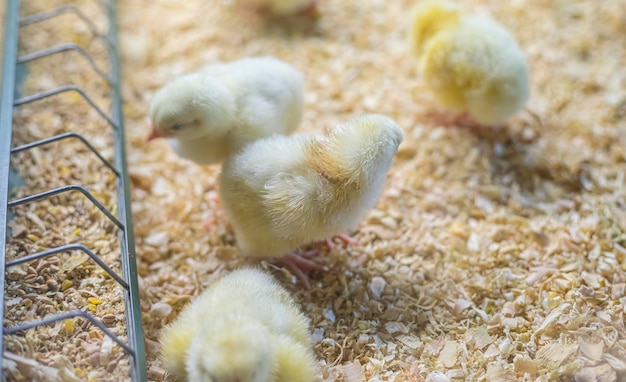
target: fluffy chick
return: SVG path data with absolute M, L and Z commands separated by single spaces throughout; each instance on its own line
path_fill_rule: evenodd
M 503 123 L 525 106 L 529 96 L 528 69 L 524 55 L 511 33 L 492 19 L 463 13 L 456 4 L 445 1 L 424 1 L 417 4 L 413 10 L 408 35 L 411 50 L 418 63 L 418 69 L 427 85 L 433 92 L 437 100 L 445 107 L 456 112 L 468 112 L 476 121 L 486 125 L 497 125 Z
M 246 268 L 234 271 L 218 280 L 210 286 L 191 304 L 185 307 L 176 320 L 163 330 L 161 337 L 162 359 L 167 369 L 181 380 L 195 382 L 305 382 L 314 381 L 318 372 L 309 334 L 309 321 L 301 312 L 288 292 L 269 275 L 257 269 Z
M 261 12 L 280 17 L 296 15 L 300 14 L 318 16 L 317 4 L 318 0 L 239 0 L 236 2 L 240 5 L 257 10 Z
M 212 64 L 195 73 L 182 76 L 167 84 L 154 94 L 150 107 L 150 116 L 153 128 L 148 140 L 160 137 L 167 138 L 175 152 L 180 156 L 202 164 L 221 163 L 231 154 L 250 142 L 274 134 L 288 134 L 294 131 L 300 123 L 303 106 L 303 79 L 301 73 L 289 64 L 272 57 L 250 57 L 227 63 Z
M 290 136 L 275 136 L 254 142 L 226 161 L 219 179 L 220 201 L 234 229 L 239 247 L 246 255 L 264 257 L 277 257 L 289 254 L 301 246 L 339 234 L 350 229 L 355 229 L 365 215 L 377 202 L 394 155 L 403 138 L 402 129 L 390 118 L 379 115 L 364 115 L 339 125 L 323 136 L 314 136 L 301 134 Z M 287 258 L 287 264 L 306 287 L 310 288 L 307 277 L 296 268 L 301 264 L 293 255 Z

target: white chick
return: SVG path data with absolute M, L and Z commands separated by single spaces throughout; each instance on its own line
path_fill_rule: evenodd
M 236 3 L 242 6 L 256 10 L 260 12 L 280 17 L 296 15 L 300 14 L 318 16 L 317 4 L 318 0 L 237 0 Z
M 275 134 L 288 134 L 294 131 L 300 123 L 303 106 L 303 78 L 300 72 L 287 63 L 272 57 L 251 57 L 227 63 L 212 64 L 195 73 L 183 76 L 172 81 L 155 93 L 150 106 L 150 116 L 153 126 L 148 141 L 159 137 L 168 138 L 173 149 L 180 156 L 200 164 L 222 163 L 230 154 L 235 152 L 249 142 Z
M 324 136 L 297 135 L 289 136 L 275 136 L 254 142 L 226 161 L 219 179 L 220 199 L 225 212 L 233 226 L 238 244 L 243 253 L 250 256 L 275 257 L 286 255 L 282 260 L 308 289 L 310 284 L 302 269 L 306 267 L 315 269 L 308 260 L 290 253 L 301 246 L 339 234 L 346 230 L 355 229 L 366 214 L 377 202 L 394 155 L 403 138 L 402 129 L 390 118 L 379 115 L 364 115 L 339 125 Z
M 445 107 L 455 112 L 466 112 L 481 124 L 490 125 L 498 125 L 505 122 L 514 114 L 524 107 L 529 97 L 528 69 L 525 57 L 513 36 L 503 27 L 490 18 L 467 14 L 461 11 L 456 4 L 445 1 L 422 1 L 417 4 L 412 13 L 408 35 L 411 51 L 418 61 L 418 68 L 426 84 L 433 92 L 437 100 Z
M 234 271 L 218 280 L 210 286 L 194 301 L 184 308 L 176 320 L 163 330 L 161 337 L 162 359 L 167 369 L 181 380 L 193 382 L 314 382 L 318 372 L 309 334 L 309 321 L 302 313 L 288 292 L 269 275 L 259 269 L 245 268 Z

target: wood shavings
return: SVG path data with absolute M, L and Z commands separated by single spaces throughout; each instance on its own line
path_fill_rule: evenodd
M 529 374 L 530 376 L 534 376 L 538 374 L 539 370 L 539 365 L 536 361 L 526 357 L 518 355 L 514 359 L 514 367 L 517 374 L 520 375 Z
M 436 371 L 429 374 L 426 380 L 428 382 L 450 382 L 450 378 L 441 372 Z
M 444 346 L 442 350 L 439 355 L 439 359 L 443 364 L 447 368 L 451 368 L 456 364 L 457 360 L 457 343 L 454 341 L 446 341 Z
M 578 351 L 579 346 L 575 344 L 566 344 L 552 343 L 541 348 L 537 351 L 536 358 L 539 363 L 544 367 L 551 370 L 558 368 L 568 358 Z
M 386 284 L 386 281 L 381 277 L 374 277 L 370 282 L 369 286 L 372 293 L 373 297 L 377 299 L 380 298 Z
M 366 378 L 362 367 L 358 360 L 355 360 L 351 363 L 346 365 L 341 366 L 341 370 L 343 374 L 344 380 L 346 382 L 365 382 Z
M 589 342 L 585 340 L 581 340 L 579 343 L 580 349 L 583 355 L 587 357 L 592 361 L 596 361 L 601 359 L 604 353 L 604 342 L 601 341 L 597 342 Z
M 493 340 L 484 326 L 479 327 L 470 329 L 466 336 L 466 341 L 470 344 L 474 344 L 475 348 L 480 350 L 491 344 Z
M 626 30 L 618 15 L 626 14 L 625 3 L 616 0 L 555 5 L 547 0 L 509 2 L 466 0 L 463 7 L 490 13 L 513 32 L 529 59 L 532 89 L 528 112 L 519 113 L 503 129 L 472 131 L 432 126 L 421 116 L 438 107 L 415 72 L 415 63 L 408 57 L 405 36 L 408 12 L 414 0 L 320 2 L 321 17 L 316 23 L 266 21 L 252 14 L 243 14 L 221 1 L 154 2 L 120 1 L 120 30 L 124 51 L 123 62 L 133 206 L 146 335 L 154 344 L 163 325 L 171 320 L 186 302 L 222 273 L 245 264 L 214 193 L 219 166 L 196 166 L 176 157 L 165 143 L 145 144 L 147 107 L 154 91 L 175 76 L 216 60 L 228 61 L 249 55 L 272 54 L 302 69 L 306 81 L 305 109 L 301 132 L 320 132 L 352 115 L 370 110 L 394 117 L 405 130 L 405 139 L 396 158 L 381 200 L 356 231 L 360 244 L 347 248 L 339 247 L 323 257 L 334 270 L 313 276 L 314 291 L 306 292 L 292 285 L 288 272 L 271 268 L 277 278 L 293 292 L 313 322 L 315 348 L 327 380 L 342 380 L 344 366 L 355 367 L 358 360 L 367 381 L 481 380 L 496 381 L 542 381 L 574 378 L 582 369 L 606 364 L 621 374 L 625 329 L 617 325 L 625 311 L 626 220 L 623 213 L 626 129 L 614 115 L 623 108 L 625 50 L 619 37 Z M 535 354 L 545 355 L 550 346 L 580 344 L 581 338 L 592 344 L 603 341 L 602 359 L 593 361 L 580 349 L 548 373 Z M 167 379 L 157 355 L 158 346 L 149 346 L 148 359 L 151 381 Z M 445 354 L 447 340 L 456 343 L 455 364 L 449 367 L 439 360 Z M 172 306 L 171 314 L 166 307 L 151 309 L 158 302 Z M 592 330 L 598 337 L 582 337 Z

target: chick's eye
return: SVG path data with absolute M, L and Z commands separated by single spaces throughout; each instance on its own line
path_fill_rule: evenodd
M 169 129 L 169 130 L 174 131 L 179 131 L 183 129 L 183 125 L 181 124 L 176 124 L 172 125 Z

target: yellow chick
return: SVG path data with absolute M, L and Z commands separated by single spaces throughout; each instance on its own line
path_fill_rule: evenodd
M 236 4 L 267 14 L 280 17 L 296 15 L 306 15 L 319 16 L 317 5 L 318 0 L 238 0 Z
M 294 131 L 300 123 L 303 106 L 303 78 L 300 72 L 287 63 L 272 57 L 250 57 L 227 63 L 218 63 L 207 66 L 198 72 L 180 77 L 167 84 L 154 94 L 150 107 L 150 116 L 153 128 L 148 139 L 167 138 L 175 152 L 180 156 L 201 164 L 221 163 L 231 154 L 250 142 L 275 134 L 288 134 Z
M 497 125 L 505 122 L 514 114 L 524 107 L 529 97 L 528 69 L 524 55 L 514 38 L 506 29 L 491 19 L 463 13 L 456 4 L 445 1 L 422 1 L 417 4 L 412 13 L 408 37 L 411 51 L 418 62 L 418 68 L 426 84 L 433 92 L 437 100 L 444 106 L 452 111 L 469 113 L 476 121 L 486 125 Z
M 299 255 L 289 254 L 303 245 L 322 240 L 350 229 L 355 229 L 366 214 L 377 202 L 394 155 L 403 138 L 402 129 L 390 118 L 379 115 L 365 115 L 353 119 L 332 129 L 327 135 L 315 136 L 301 134 L 290 136 L 274 136 L 251 143 L 224 163 L 219 179 L 220 201 L 234 229 L 238 244 L 243 253 L 250 256 L 267 257 L 287 256 L 281 259 L 306 287 L 310 288 L 308 277 L 301 270 L 305 268 L 316 269 L 311 262 Z
M 199 382 L 311 382 L 317 378 L 318 371 L 309 333 L 309 322 L 287 291 L 265 272 L 250 267 L 234 271 L 219 279 L 205 290 L 197 299 L 183 309 L 178 318 L 161 333 L 162 359 L 167 369 L 182 381 Z

